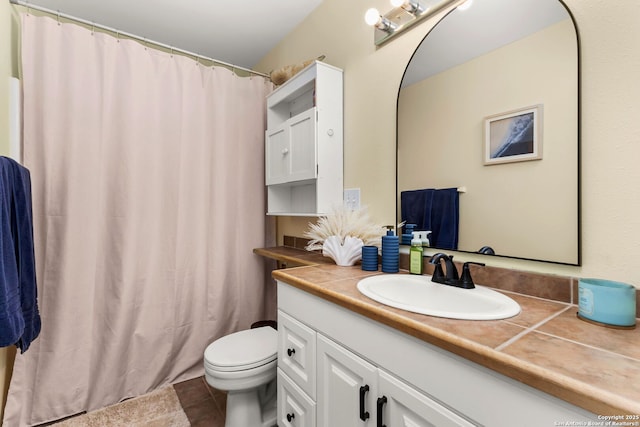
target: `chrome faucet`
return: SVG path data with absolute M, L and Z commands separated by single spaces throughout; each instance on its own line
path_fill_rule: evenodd
M 432 282 L 468 289 L 476 288 L 470 273 L 469 264 L 473 264 L 481 266 L 485 265 L 484 263 L 470 262 L 465 262 L 463 265 L 462 274 L 461 278 L 458 274 L 457 268 L 453 262 L 453 256 L 442 253 L 436 253 L 430 258 L 429 262 L 435 266 L 432 278 Z M 441 259 L 445 261 L 446 274 L 442 269 Z

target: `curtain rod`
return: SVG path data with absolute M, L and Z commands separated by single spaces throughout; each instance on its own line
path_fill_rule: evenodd
M 171 46 L 166 44 L 151 40 L 129 33 L 73 16 L 62 13 L 44 7 L 31 4 L 24 0 L 9 0 L 10 3 L 22 6 L 49 14 L 69 20 L 77 22 L 99 29 L 107 31 L 146 43 L 149 43 L 169 50 L 175 52 L 202 59 L 231 68 L 231 70 L 241 70 L 252 74 L 261 76 L 270 79 L 270 75 L 259 72 L 243 67 L 221 61 L 205 56 Z

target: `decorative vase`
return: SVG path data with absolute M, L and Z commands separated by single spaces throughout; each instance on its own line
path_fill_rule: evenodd
M 363 241 L 359 238 L 348 236 L 345 237 L 343 242 L 340 236 L 334 236 L 330 236 L 324 240 L 322 250 L 323 256 L 330 257 L 340 266 L 351 266 L 361 259 Z

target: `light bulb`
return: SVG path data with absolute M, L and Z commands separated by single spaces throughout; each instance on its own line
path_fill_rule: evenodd
M 367 25 L 374 26 L 381 22 L 380 21 L 381 16 L 377 9 L 373 8 L 371 8 L 366 11 L 364 18 Z
M 468 9 L 472 5 L 473 1 L 474 0 L 467 0 L 459 6 L 456 8 L 459 10 L 464 11 Z

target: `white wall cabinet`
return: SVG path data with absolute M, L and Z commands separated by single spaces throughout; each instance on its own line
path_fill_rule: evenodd
M 304 391 L 306 379 L 299 385 L 283 371 L 287 355 L 284 343 L 278 353 L 279 389 L 286 389 L 278 397 L 278 426 L 358 427 L 383 425 L 388 427 L 453 426 L 485 425 L 495 427 L 552 425 L 563 420 L 579 422 L 597 421 L 597 416 L 559 399 L 391 328 L 282 282 L 278 282 L 279 342 L 302 342 L 301 347 L 307 349 L 315 348 L 315 358 L 310 362 L 299 362 L 306 372 L 301 378 L 313 377 L 315 388 Z M 282 335 L 291 335 L 290 330 L 302 330 L 304 338 L 287 339 Z M 290 397 L 297 392 L 296 400 Z
M 343 81 L 342 70 L 324 63 L 316 61 L 291 78 L 267 97 L 267 129 L 265 133 L 265 180 L 267 191 L 269 215 L 304 215 L 309 216 L 326 214 L 332 206 L 342 205 L 343 195 Z

